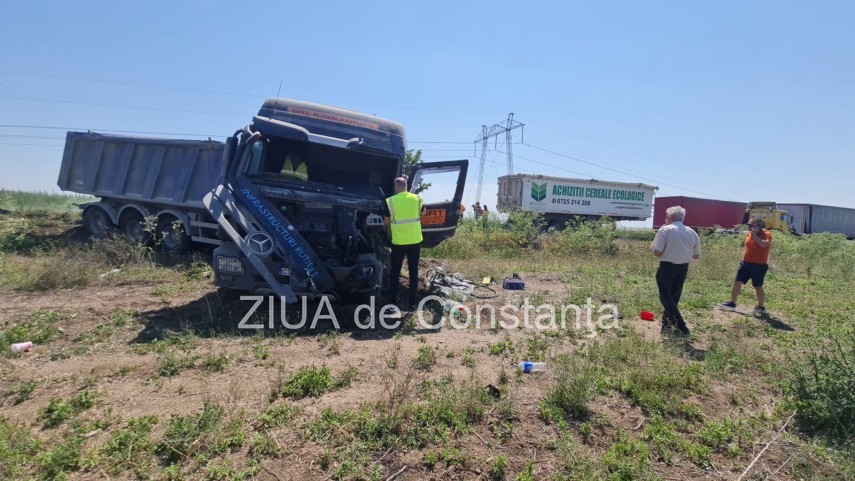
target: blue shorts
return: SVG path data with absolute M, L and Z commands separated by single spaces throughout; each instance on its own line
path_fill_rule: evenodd
M 746 262 L 742 261 L 736 275 L 736 281 L 745 284 L 751 279 L 753 287 L 758 288 L 763 286 L 765 276 L 768 270 L 768 264 L 759 264 Z

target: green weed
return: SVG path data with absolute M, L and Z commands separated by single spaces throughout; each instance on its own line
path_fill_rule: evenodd
M 426 345 L 420 347 L 417 354 L 413 360 L 413 365 L 418 369 L 426 371 L 431 369 L 437 362 L 436 351 L 432 346 Z
M 556 386 L 546 396 L 540 404 L 540 414 L 543 419 L 561 424 L 566 418 L 585 419 L 591 412 L 588 404 L 593 400 L 597 393 L 597 384 L 599 380 L 599 374 L 596 368 L 586 359 L 577 355 L 564 355 L 554 361 L 554 370 L 556 378 Z
M 158 421 L 156 416 L 148 416 L 128 420 L 125 426 L 111 433 L 107 441 L 97 449 L 95 456 L 97 465 L 109 474 L 116 475 L 126 472 L 133 472 L 142 479 L 148 471 L 153 460 L 155 441 L 152 437 L 152 428 Z
M 10 390 L 6 394 L 7 397 L 11 397 L 14 405 L 20 404 L 28 400 L 38 384 L 38 382 L 34 380 L 29 380 Z
M 228 420 L 223 407 L 206 402 L 199 413 L 185 416 L 173 415 L 169 420 L 162 438 L 155 447 L 155 453 L 165 465 L 175 464 L 191 458 L 204 460 L 220 454 L 240 448 L 243 444 L 246 434 L 243 428 L 242 418 Z
M 805 354 L 800 353 L 794 349 L 791 363 L 787 369 L 788 377 L 785 388 L 790 404 L 798 413 L 798 425 L 803 431 L 819 434 L 834 442 L 844 444 L 855 439 L 855 357 L 855 329 L 848 327 L 834 332 L 819 332 L 797 344 Z
M 299 412 L 299 408 L 293 405 L 287 404 L 278 404 L 280 405 L 268 407 L 261 416 L 259 422 L 261 430 L 269 430 L 281 426 L 290 421 L 293 420 L 294 416 Z
M 214 355 L 212 354 L 205 357 L 202 362 L 202 367 L 204 371 L 211 373 L 216 373 L 223 372 L 228 364 L 230 360 L 228 356 L 223 354 Z
M 47 406 L 38 412 L 37 420 L 44 422 L 44 428 L 47 429 L 57 427 L 63 422 L 77 415 L 93 406 L 97 395 L 94 391 L 83 391 L 76 396 L 66 399 L 56 398 L 52 398 Z
M 648 449 L 643 443 L 635 440 L 621 433 L 619 439 L 608 448 L 602 459 L 602 463 L 609 475 L 609 479 L 617 481 L 652 480 L 657 479 L 650 469 L 650 463 Z
M 61 331 L 55 324 L 71 319 L 70 315 L 53 311 L 37 310 L 20 320 L 16 321 L 5 321 L 0 332 L 0 345 L 4 346 L 3 352 L 8 353 L 8 346 L 13 343 L 29 341 L 35 344 L 44 344 L 48 343 L 58 336 Z
M 285 397 L 297 398 L 312 397 L 318 397 L 331 390 L 343 388 L 349 386 L 352 382 L 358 378 L 359 372 L 354 368 L 349 368 L 333 378 L 328 367 L 303 366 L 286 380 L 279 382 L 278 393 Z
M 162 377 L 171 377 L 175 376 L 183 370 L 193 368 L 195 367 L 199 356 L 195 356 L 186 354 L 178 354 L 173 351 L 168 351 L 158 357 L 159 368 L 158 366 L 158 375 Z
M 12 424 L 5 419 L 0 418 L 0 479 L 25 479 L 25 475 L 32 466 L 34 458 L 40 450 L 41 444 L 37 439 L 31 438 L 26 428 Z
M 503 455 L 498 455 L 490 468 L 488 475 L 492 481 L 501 481 L 505 479 L 505 473 L 507 465 L 508 460 L 507 456 Z

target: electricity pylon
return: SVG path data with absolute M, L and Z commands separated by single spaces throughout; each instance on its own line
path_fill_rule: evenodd
M 482 125 L 482 131 L 479 137 L 474 140 L 477 149 L 477 142 L 481 141 L 481 153 L 477 187 L 475 201 L 480 202 L 483 184 L 483 180 L 486 160 L 487 142 L 490 138 L 495 137 L 497 142 L 498 137 L 501 133 L 505 133 L 505 137 L 507 160 L 507 175 L 512 175 L 513 171 L 512 135 L 511 131 L 518 128 L 522 129 L 523 136 L 524 134 L 524 124 L 513 120 L 514 113 L 509 113 L 508 119 L 503 122 L 497 123 L 488 128 L 486 125 Z

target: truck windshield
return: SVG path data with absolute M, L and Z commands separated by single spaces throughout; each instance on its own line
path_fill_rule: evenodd
M 399 171 L 401 161 L 393 156 L 358 151 L 309 142 L 298 142 L 286 139 L 268 138 L 254 143 L 247 154 L 245 175 L 252 178 L 262 179 L 269 183 L 293 183 L 306 182 L 330 184 L 352 192 L 368 193 L 379 198 L 391 194 L 394 179 Z

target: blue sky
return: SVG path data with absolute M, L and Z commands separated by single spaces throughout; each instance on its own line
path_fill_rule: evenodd
M 0 188 L 55 191 L 65 128 L 169 133 L 175 137 L 223 139 L 248 122 L 266 97 L 279 96 L 346 107 L 398 121 L 407 127 L 410 148 L 422 149 L 424 160 L 471 159 L 466 205 L 473 203 L 479 156 L 472 143 L 484 125 L 503 121 L 511 111 L 525 125 L 524 139 L 514 130 L 516 171 L 658 184 L 658 195 L 686 195 L 744 201 L 806 202 L 855 207 L 851 193 L 855 164 L 855 3 L 839 1 L 803 2 L 784 1 L 516 2 L 163 2 L 32 2 L 6 2 L 0 22 L 0 166 Z M 507 171 L 502 137 L 489 150 L 482 201 L 494 207 L 497 177 Z

